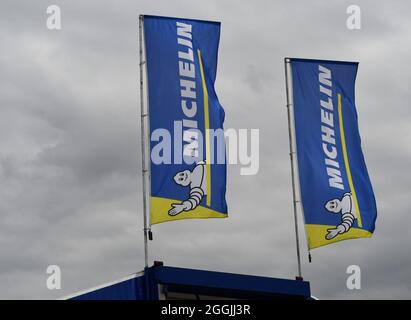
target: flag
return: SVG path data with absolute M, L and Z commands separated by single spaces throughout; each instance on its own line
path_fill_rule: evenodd
M 300 191 L 308 245 L 310 249 L 347 239 L 370 237 L 374 231 L 377 214 L 376 202 L 361 147 L 355 99 L 355 85 L 358 63 L 301 59 L 290 59 L 292 80 L 295 134 Z
M 151 172 L 150 213 L 151 224 L 174 220 L 194 218 L 227 218 L 227 207 L 225 197 L 226 185 L 225 142 L 223 128 L 225 113 L 218 100 L 214 87 L 216 77 L 218 49 L 220 32 L 220 22 L 215 22 L 152 16 L 144 16 L 144 32 L 147 69 Z

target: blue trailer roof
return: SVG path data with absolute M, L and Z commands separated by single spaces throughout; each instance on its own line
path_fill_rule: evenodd
M 77 300 L 152 300 L 159 299 L 159 294 L 178 293 L 188 293 L 197 295 L 232 298 L 253 299 L 270 299 L 277 298 L 310 299 L 311 294 L 309 282 L 300 280 L 279 279 L 275 278 L 229 273 L 210 271 L 164 266 L 153 266 L 138 274 L 71 296 L 70 299 Z M 163 292 L 159 293 L 159 285 L 161 285 Z

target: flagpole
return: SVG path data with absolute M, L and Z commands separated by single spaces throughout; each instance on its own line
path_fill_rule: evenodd
M 148 229 L 147 208 L 147 175 L 148 171 L 146 163 L 146 146 L 147 148 L 146 139 L 146 125 L 145 125 L 148 114 L 144 106 L 144 93 L 143 70 L 143 66 L 146 62 L 143 59 L 143 29 L 142 31 L 143 26 L 144 16 L 140 14 L 139 19 L 139 57 L 140 79 L 140 98 L 141 120 L 141 138 L 142 160 L 142 174 L 143 196 L 143 215 L 144 227 L 143 231 L 144 235 L 144 245 L 145 267 L 146 269 L 148 266 L 148 235 L 149 227 Z
M 284 59 L 285 73 L 286 89 L 287 111 L 288 123 L 289 143 L 291 170 L 292 185 L 293 201 L 294 221 L 295 225 L 296 247 L 297 258 L 298 268 L 298 279 L 302 279 L 301 264 L 300 251 L 299 236 L 297 214 L 297 209 L 296 190 L 295 167 L 295 162 L 294 158 L 295 152 L 293 144 L 293 137 L 291 123 L 291 107 L 293 107 L 292 98 L 292 84 L 290 71 L 291 69 L 291 61 L 288 57 Z

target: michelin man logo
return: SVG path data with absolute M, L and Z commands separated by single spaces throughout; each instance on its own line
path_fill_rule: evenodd
M 324 237 L 328 240 L 334 239 L 337 235 L 345 233 L 349 231 L 353 224 L 356 217 L 356 213 L 354 208 L 353 201 L 351 193 L 345 193 L 341 199 L 336 198 L 328 201 L 325 205 L 325 208 L 330 212 L 336 214 L 341 214 L 341 218 L 342 222 L 335 228 L 328 229 L 328 234 Z
M 188 211 L 193 210 L 199 205 L 203 198 L 206 194 L 206 182 L 205 175 L 206 169 L 204 161 L 199 161 L 196 165 L 192 171 L 186 170 L 179 172 L 174 176 L 175 183 L 181 186 L 186 187 L 190 186 L 189 198 L 180 203 L 173 203 L 171 209 L 167 212 L 171 216 L 175 216 L 184 211 Z

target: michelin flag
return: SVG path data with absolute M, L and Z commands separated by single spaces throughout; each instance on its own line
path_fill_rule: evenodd
M 220 32 L 220 22 L 215 22 L 152 16 L 144 16 L 144 32 L 147 68 L 149 118 L 150 130 L 151 180 L 150 211 L 151 225 L 172 220 L 195 218 L 227 218 L 227 207 L 225 198 L 226 184 L 225 144 L 223 131 L 224 111 L 218 100 L 214 87 L 216 77 L 218 49 Z
M 355 103 L 355 85 L 358 63 L 300 59 L 289 59 L 291 69 L 296 143 L 301 197 L 308 243 L 310 249 L 347 239 L 371 237 L 374 230 L 377 212 L 375 199 L 361 148 L 361 141 L 359 133 Z

